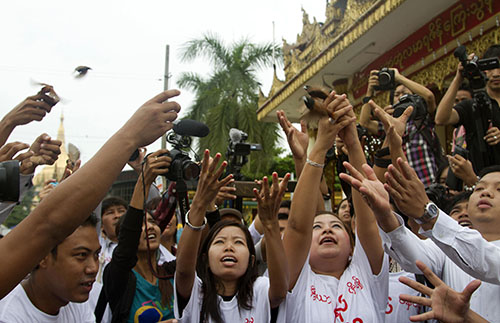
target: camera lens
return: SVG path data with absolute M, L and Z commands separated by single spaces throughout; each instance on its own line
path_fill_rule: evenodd
M 198 178 L 200 172 L 200 168 L 197 164 L 193 162 L 188 160 L 189 161 L 184 161 L 183 166 L 183 178 L 186 180 L 192 180 Z
M 380 85 L 383 86 L 389 85 L 391 81 L 391 76 L 388 72 L 382 71 L 384 72 L 380 72 L 378 76 L 378 80 Z

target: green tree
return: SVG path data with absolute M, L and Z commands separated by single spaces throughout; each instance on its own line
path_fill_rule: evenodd
M 198 149 L 198 155 L 206 148 L 214 152 L 221 152 L 224 157 L 228 146 L 229 132 L 230 128 L 238 128 L 248 134 L 247 142 L 262 144 L 262 151 L 253 152 L 248 156 L 249 161 L 242 171 L 244 175 L 250 178 L 256 178 L 268 173 L 274 158 L 274 148 L 278 138 L 278 127 L 276 123 L 264 123 L 257 120 L 256 111 L 258 107 L 258 93 L 260 84 L 257 79 L 256 72 L 261 69 L 273 66 L 273 54 L 280 55 L 280 50 L 278 46 L 271 44 L 258 45 L 250 43 L 246 38 L 227 46 L 216 35 L 208 33 L 200 39 L 195 39 L 187 42 L 182 49 L 181 55 L 182 61 L 191 62 L 198 58 L 205 58 L 210 62 L 212 69 L 207 78 L 192 72 L 182 73 L 177 84 L 183 88 L 187 88 L 195 92 L 195 100 L 186 117 L 204 122 L 211 129 L 208 136 L 199 140 Z
M 11 228 L 15 226 L 20 223 L 23 219 L 27 217 L 31 211 L 33 207 L 33 199 L 35 195 L 35 188 L 34 186 L 29 189 L 19 205 L 16 205 L 13 209 L 11 213 L 3 223 L 6 227 Z

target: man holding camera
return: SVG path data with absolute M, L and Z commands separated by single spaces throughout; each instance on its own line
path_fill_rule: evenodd
M 444 104 L 440 104 L 435 120 L 437 125 L 445 125 L 464 126 L 472 164 L 476 173 L 480 171 L 485 167 L 493 165 L 500 164 L 500 129 L 500 109 L 499 105 L 500 99 L 500 69 L 499 67 L 484 71 L 487 79 L 486 86 L 486 93 L 491 104 L 491 109 L 483 104 L 479 103 L 473 99 L 461 101 L 453 107 L 452 103 Z M 500 58 L 500 45 L 493 45 L 486 50 L 483 58 Z M 450 88 L 456 84 L 461 84 L 464 78 L 462 73 L 463 67 L 460 62 L 458 69 Z M 472 54 L 467 58 L 470 60 L 475 56 Z
M 438 164 L 442 155 L 438 139 L 434 129 L 434 124 L 432 116 L 436 107 L 435 99 L 433 93 L 421 84 L 415 82 L 400 74 L 396 68 L 385 68 L 379 71 L 375 69 L 371 71 L 366 95 L 363 99 L 363 105 L 360 116 L 360 124 L 367 129 L 369 133 L 374 134 L 381 133 L 381 126 L 378 120 L 371 120 L 372 109 L 378 107 L 371 99 L 376 90 L 393 90 L 393 104 L 382 109 L 389 115 L 390 123 L 394 125 L 396 130 L 403 139 L 403 149 L 408 161 L 426 187 L 432 184 L 435 178 Z M 390 151 L 383 149 L 376 154 L 375 165 L 385 169 L 390 163 Z M 413 106 L 413 112 L 405 124 L 398 118 L 407 106 Z M 397 109 L 396 114 L 392 115 Z

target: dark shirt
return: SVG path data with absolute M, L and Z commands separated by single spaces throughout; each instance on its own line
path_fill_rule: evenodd
M 464 125 L 466 133 L 466 140 L 469 151 L 469 158 L 473 166 L 476 173 L 480 172 L 484 168 L 493 165 L 500 164 L 500 145 L 490 146 L 483 138 L 490 127 L 496 127 L 500 128 L 500 108 L 496 100 L 490 98 L 492 107 L 491 112 L 483 107 L 479 107 L 473 110 L 473 100 L 467 100 L 459 102 L 454 108 L 459 116 L 459 120 L 456 126 Z M 484 142 L 483 149 L 485 151 L 481 151 L 480 141 Z

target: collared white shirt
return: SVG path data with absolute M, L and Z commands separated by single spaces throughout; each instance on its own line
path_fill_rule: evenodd
M 482 268 L 474 273 L 475 277 L 483 281 L 480 287 L 472 296 L 470 303 L 470 308 L 491 322 L 500 322 L 500 307 L 497 302 L 500 298 L 500 286 L 489 283 L 484 281 L 494 281 L 495 274 L 488 273 L 488 268 L 496 266 L 497 272 L 500 265 L 500 258 L 497 250 L 496 253 L 497 257 L 495 261 L 495 254 L 485 255 L 483 248 L 491 248 L 496 251 L 500 246 L 500 240 L 491 242 L 484 240 L 479 233 L 469 232 L 473 230 L 466 228 L 458 228 L 458 223 L 448 217 L 444 212 L 440 211 L 439 216 L 432 231 L 422 232 L 432 239 L 421 240 L 402 224 L 402 218 L 397 214 L 401 226 L 391 232 L 385 233 L 382 229 L 380 232 L 386 252 L 400 264 L 404 270 L 415 273 L 421 273 L 415 263 L 416 259 L 422 261 L 439 277 L 449 286 L 460 293 L 474 278 L 462 270 L 457 264 L 473 272 L 475 268 Z M 455 264 L 452 259 L 460 261 Z M 433 241 L 438 240 L 439 246 Z M 460 236 L 465 233 L 465 238 Z M 474 248 L 469 247 L 472 243 Z
M 117 245 L 118 244 L 112 241 L 106 236 L 101 231 L 101 234 L 99 234 L 99 242 L 101 246 L 101 251 L 99 255 L 99 269 L 96 281 L 102 284 L 103 283 L 102 278 L 104 268 L 111 260 L 113 252 Z

